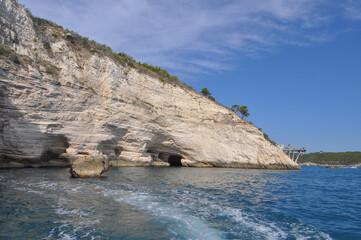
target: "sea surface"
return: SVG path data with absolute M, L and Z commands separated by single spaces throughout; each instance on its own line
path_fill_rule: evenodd
M 172 167 L 168 168 L 112 168 L 99 179 L 72 179 L 67 169 L 24 169 L 0 171 L 0 239 L 208 239 L 361 239 L 361 168 L 327 169 L 323 167 L 304 167 L 299 171 L 273 171 L 265 170 L 193 168 Z

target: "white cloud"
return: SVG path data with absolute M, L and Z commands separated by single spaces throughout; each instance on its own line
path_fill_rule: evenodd
M 329 41 L 339 29 L 332 29 L 330 25 L 340 7 L 327 0 L 314 1 L 310 0 L 245 0 L 241 1 L 233 0 L 222 1 L 212 0 L 195 1 L 189 0 L 160 0 L 156 1 L 146 0 L 105 0 L 101 1 L 91 0 L 86 1 L 56 0 L 49 1 L 35 0 L 20 0 L 36 15 L 50 19 L 57 23 L 110 46 L 116 51 L 126 52 L 137 59 L 167 68 L 198 73 L 206 73 L 212 71 L 224 71 L 232 68 L 230 62 L 241 56 L 257 56 L 267 52 L 271 52 L 278 47 L 286 44 L 290 45 L 307 46 L 324 41 Z M 361 19 L 360 11 L 354 9 L 355 1 L 348 1 L 344 9 L 349 18 Z
M 345 12 L 346 16 L 350 18 L 350 19 L 357 20 L 361 20 L 361 1 L 348 0 L 348 4 L 345 5 Z

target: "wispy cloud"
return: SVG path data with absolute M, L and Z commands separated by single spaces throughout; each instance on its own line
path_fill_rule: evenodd
M 310 0 L 245 0 L 241 1 L 233 0 L 222 1 L 214 0 L 195 1 L 189 0 L 161 0 L 157 1 L 145 0 L 80 0 L 76 1 L 66 0 L 54 0 L 50 1 L 34 0 L 20 0 L 36 15 L 50 19 L 65 27 L 76 31 L 100 42 L 108 44 L 116 51 L 125 52 L 140 60 L 172 69 L 205 74 L 214 71 L 223 71 L 232 69 L 232 60 L 241 57 L 247 57 L 257 56 L 273 51 L 279 47 L 285 45 L 307 46 L 329 40 L 340 30 L 330 27 L 334 21 L 342 15 L 354 19 L 361 19 L 359 2 L 348 0 L 341 7 L 331 1 L 322 0 L 318 1 Z
M 350 19 L 357 20 L 361 20 L 361 2 L 359 1 L 352 0 L 348 0 L 348 4 L 345 5 L 345 10 L 346 16 L 350 18 Z

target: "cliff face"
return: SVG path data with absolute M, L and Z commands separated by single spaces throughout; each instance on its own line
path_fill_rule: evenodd
M 277 147 L 268 142 L 257 128 L 230 111 L 184 86 L 161 79 L 144 70 L 133 68 L 115 59 L 108 50 L 94 49 L 86 41 L 79 45 L 72 35 L 57 25 L 34 18 L 20 5 L 11 0 L 0 0 L 0 41 L 1 45 L 0 54 L 0 166 L 33 166 L 63 164 L 59 159 L 66 153 L 73 154 L 107 155 L 114 165 L 170 165 L 257 168 L 286 169 L 299 169 L 298 165 L 291 160 Z

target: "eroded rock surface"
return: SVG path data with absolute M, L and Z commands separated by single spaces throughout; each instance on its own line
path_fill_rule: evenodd
M 81 155 L 83 156 L 78 156 L 72 163 L 70 168 L 70 172 L 72 176 L 72 177 L 79 178 L 95 178 L 100 177 L 102 173 L 108 170 L 109 166 L 108 157 L 104 156 L 93 156 Z
M 73 154 L 81 154 L 85 152 L 90 156 L 107 156 L 113 165 L 142 166 L 163 166 L 224 167 L 282 169 L 298 169 L 299 167 L 283 153 L 281 149 L 266 140 L 261 131 L 226 108 L 217 104 L 194 91 L 180 84 L 166 81 L 142 68 L 136 69 L 124 63 L 124 59 L 116 60 L 106 47 L 94 49 L 93 43 L 67 32 L 57 25 L 31 17 L 23 7 L 11 0 L 0 0 L 0 43 L 4 51 L 0 51 L 0 160 L 3 165 L 11 162 L 14 166 L 21 162 L 45 163 L 71 150 Z

